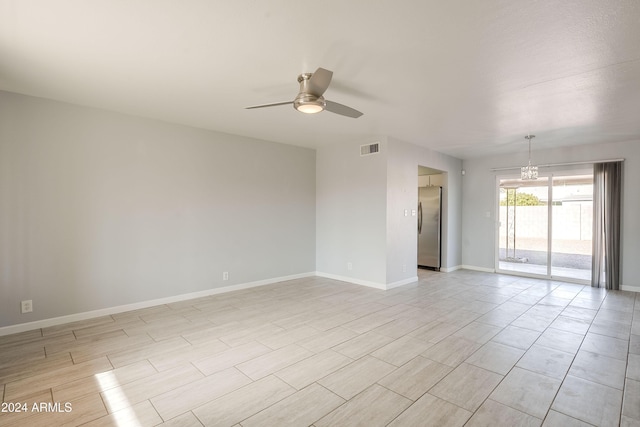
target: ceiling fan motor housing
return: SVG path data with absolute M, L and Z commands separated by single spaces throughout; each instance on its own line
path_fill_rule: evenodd
M 326 106 L 326 102 L 323 96 L 319 96 L 312 93 L 308 83 L 313 73 L 304 73 L 298 76 L 298 81 L 300 84 L 300 91 L 296 97 L 293 104 L 295 109 L 301 112 L 311 114 L 320 112 L 324 110 Z

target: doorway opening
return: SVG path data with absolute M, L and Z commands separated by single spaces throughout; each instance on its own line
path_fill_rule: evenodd
M 446 183 L 446 172 L 428 167 L 418 166 L 418 194 L 417 217 L 417 268 L 440 271 L 442 265 L 443 227 L 445 220 L 443 212 Z

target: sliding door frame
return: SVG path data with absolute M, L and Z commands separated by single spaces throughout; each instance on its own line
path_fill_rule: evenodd
M 547 178 L 547 192 L 548 196 L 547 211 L 547 262 L 546 266 L 547 270 L 547 274 L 538 274 L 529 272 L 510 270 L 504 270 L 500 268 L 500 222 L 504 219 L 500 217 L 500 181 L 506 179 L 520 179 L 520 174 L 504 174 L 496 175 L 495 180 L 495 200 L 494 204 L 496 215 L 494 246 L 494 267 L 496 272 L 503 274 L 542 279 L 553 280 L 557 280 L 565 282 L 587 285 L 591 283 L 590 279 L 588 280 L 564 276 L 552 275 L 553 252 L 553 237 L 552 233 L 553 227 L 553 187 L 554 177 L 592 174 L 593 170 L 587 170 L 583 168 L 578 169 L 551 171 L 544 173 L 540 173 L 538 177 Z

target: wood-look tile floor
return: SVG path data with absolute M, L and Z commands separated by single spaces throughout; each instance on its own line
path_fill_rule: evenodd
M 640 426 L 640 295 L 556 282 L 461 270 L 453 273 L 419 272 L 420 282 L 386 292 L 322 278 L 306 278 L 0 337 L 0 380 L 3 405 L 0 420 L 1 426 L 111 425 L 122 426 L 388 426 Z

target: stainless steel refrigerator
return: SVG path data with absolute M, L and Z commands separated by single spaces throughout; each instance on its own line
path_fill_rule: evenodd
M 419 187 L 418 215 L 418 267 L 433 269 L 439 271 L 441 266 L 441 225 L 442 187 L 436 186 Z

